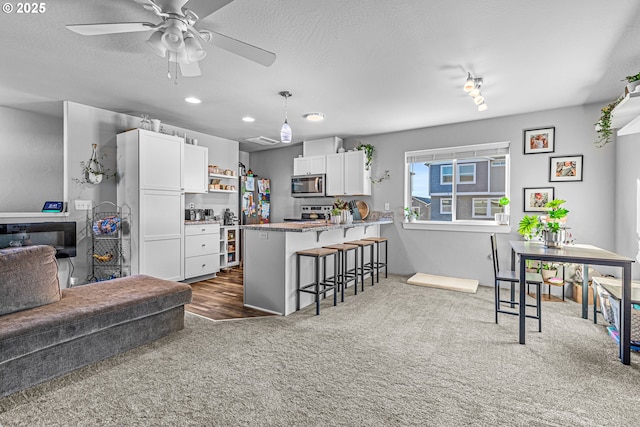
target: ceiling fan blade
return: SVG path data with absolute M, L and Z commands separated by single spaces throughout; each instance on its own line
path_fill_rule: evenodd
M 157 25 L 145 22 L 133 22 L 129 23 L 108 23 L 86 24 L 78 24 L 66 25 L 66 28 L 81 35 L 100 35 L 120 33 L 138 32 L 147 31 L 157 28 Z
M 218 47 L 267 67 L 271 66 L 274 62 L 276 58 L 276 54 L 230 37 L 213 31 L 207 30 L 210 34 L 211 42 Z
M 187 63 L 183 62 L 179 62 L 179 65 L 181 73 L 183 77 L 194 77 L 199 76 L 201 75 L 201 71 L 198 62 L 191 62 Z
M 189 0 L 181 9 L 187 9 L 191 11 L 196 14 L 199 19 L 203 19 L 233 1 L 234 0 Z

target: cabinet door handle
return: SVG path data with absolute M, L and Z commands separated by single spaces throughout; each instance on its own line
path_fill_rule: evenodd
M 205 268 L 206 266 L 206 264 L 202 264 L 202 268 Z
M 203 243 L 202 246 L 203 247 L 205 247 L 207 245 Z
M 207 230 L 204 228 L 200 230 L 203 232 L 204 232 Z

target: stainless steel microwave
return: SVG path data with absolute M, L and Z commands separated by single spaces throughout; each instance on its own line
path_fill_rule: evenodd
M 319 174 L 317 175 L 310 175 L 292 176 L 291 181 L 291 197 L 326 197 L 325 188 L 325 174 Z

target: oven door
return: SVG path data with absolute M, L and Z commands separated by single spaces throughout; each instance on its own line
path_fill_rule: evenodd
M 291 197 L 325 197 L 325 174 L 315 175 L 293 176 L 291 179 Z

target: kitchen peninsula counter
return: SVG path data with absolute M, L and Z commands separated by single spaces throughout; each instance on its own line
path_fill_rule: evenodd
M 333 224 L 322 221 L 290 222 L 280 223 L 242 225 L 244 258 L 244 305 L 250 307 L 283 315 L 292 314 L 296 309 L 297 288 L 296 277 L 296 251 L 361 239 L 367 237 L 380 237 L 380 226 L 394 223 L 390 217 L 372 220 L 356 221 L 346 224 Z M 304 257 L 301 262 L 302 285 L 313 281 L 312 259 Z M 300 298 L 300 306 L 304 307 L 314 302 L 314 295 L 302 294 Z M 333 267 L 330 260 L 327 270 L 333 272 Z M 352 267 L 354 259 L 349 259 Z

